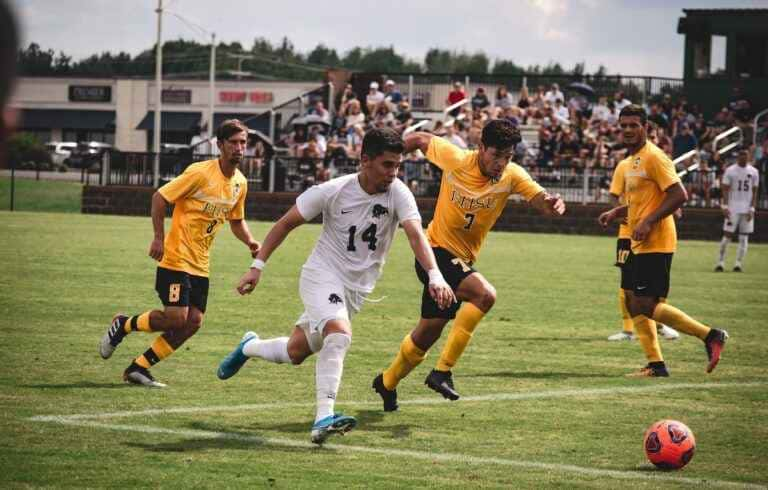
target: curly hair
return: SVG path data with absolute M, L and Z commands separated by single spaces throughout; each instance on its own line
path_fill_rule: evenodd
M 483 129 L 481 138 L 482 144 L 486 147 L 496 148 L 498 150 L 506 150 L 515 146 L 522 141 L 520 133 L 516 126 L 510 121 L 506 119 L 496 119 L 488 122 Z
M 638 116 L 641 120 L 641 124 L 645 125 L 647 121 L 647 114 L 645 110 L 642 106 L 635 104 L 631 104 L 624 107 L 619 113 L 619 117 L 627 117 Z

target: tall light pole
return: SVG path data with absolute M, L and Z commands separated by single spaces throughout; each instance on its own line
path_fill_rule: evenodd
M 210 61 L 209 84 L 209 96 L 208 121 L 208 135 L 209 141 L 215 134 L 214 121 L 215 86 L 215 62 L 216 50 L 215 33 L 211 33 L 211 48 Z M 213 153 L 211 148 L 211 153 Z
M 156 64 L 155 83 L 156 87 L 154 120 L 153 149 L 155 153 L 153 169 L 153 185 L 156 189 L 159 185 L 161 133 L 161 118 L 162 104 L 161 100 L 162 94 L 162 24 L 163 0 L 158 0 L 158 7 L 156 11 L 158 15 L 157 30 L 156 59 Z

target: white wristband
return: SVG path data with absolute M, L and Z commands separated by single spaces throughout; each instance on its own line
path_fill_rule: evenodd
M 257 258 L 255 259 L 254 259 L 250 267 L 250 268 L 254 268 L 260 270 L 260 271 L 264 269 L 266 265 L 266 263 L 262 260 Z
M 433 268 L 428 271 L 429 283 L 430 284 L 434 284 L 438 283 L 445 282 L 444 278 L 442 274 L 438 268 Z

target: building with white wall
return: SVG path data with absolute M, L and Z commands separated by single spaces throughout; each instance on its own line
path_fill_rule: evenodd
M 109 143 L 124 151 L 151 151 L 154 130 L 155 80 L 137 79 L 21 77 L 10 105 L 19 110 L 18 130 L 36 135 L 42 142 L 55 141 L 100 141 Z M 268 109 L 319 87 L 321 82 L 267 81 L 217 81 L 215 87 L 213 128 L 225 119 L 234 117 L 244 119 L 264 113 Z M 162 97 L 161 143 L 188 144 L 207 127 L 210 88 L 208 80 L 168 80 L 163 82 Z M 268 118 L 261 118 L 253 124 L 268 124 Z

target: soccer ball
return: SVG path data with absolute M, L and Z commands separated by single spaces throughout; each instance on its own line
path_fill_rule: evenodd
M 696 445 L 694 435 L 686 425 L 678 421 L 672 420 L 661 420 L 652 424 L 645 433 L 644 446 L 648 460 L 659 468 L 667 470 L 680 469 L 690 462 L 693 457 Z

